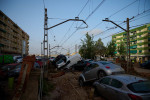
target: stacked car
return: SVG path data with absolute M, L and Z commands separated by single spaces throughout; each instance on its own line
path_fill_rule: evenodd
M 79 85 L 82 86 L 86 85 L 87 82 L 93 82 L 94 91 L 95 95 L 100 95 L 104 97 L 104 98 L 108 100 L 112 100 L 112 98 L 115 100 L 150 100 L 150 81 L 147 79 L 131 75 L 125 74 L 125 73 L 124 69 L 117 65 L 112 62 L 108 61 L 99 61 L 95 62 L 92 62 L 84 68 L 83 72 L 80 74 L 79 79 Z

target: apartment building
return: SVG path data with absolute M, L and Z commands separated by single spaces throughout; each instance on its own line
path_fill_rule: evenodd
M 148 25 L 144 25 L 140 27 L 130 30 L 130 49 L 131 59 L 136 59 L 136 61 L 139 61 L 141 58 L 143 62 L 144 61 L 150 60 L 150 24 L 146 24 Z M 115 46 L 119 46 L 119 45 L 121 42 L 122 40 L 126 45 L 127 43 L 127 41 L 126 32 L 121 32 L 123 33 L 119 33 L 112 36 L 112 38 L 115 42 Z M 119 52 L 118 54 L 117 49 L 115 53 L 117 57 L 118 55 L 119 57 Z
M 7 16 L 1 11 L 0 12 L 0 54 L 13 54 L 24 55 L 28 55 L 29 47 L 29 35 L 25 32 L 16 24 Z

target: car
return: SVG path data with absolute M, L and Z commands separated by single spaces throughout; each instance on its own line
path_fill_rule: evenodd
M 67 58 L 66 56 L 61 54 L 62 55 L 58 55 L 52 62 L 52 63 L 57 69 L 57 63 L 59 60 L 63 60 L 66 64 Z
M 81 56 L 79 56 L 81 55 L 77 53 L 77 54 L 70 56 L 67 60 L 66 64 L 65 65 L 65 69 L 68 69 L 73 68 L 71 67 L 75 64 L 77 64 L 77 62 L 82 60 Z
M 35 62 L 34 63 L 34 68 L 41 68 L 39 63 Z
M 143 68 L 147 68 L 150 69 L 150 60 L 147 61 L 139 65 Z
M 89 65 L 91 62 L 92 64 L 92 61 L 88 61 L 80 60 L 82 61 L 78 61 L 76 65 L 75 63 L 73 66 L 73 69 L 76 70 L 83 71 L 85 67 Z
M 17 63 L 22 63 L 23 61 L 23 57 L 18 57 L 16 60 Z
M 49 59 L 50 61 L 54 61 L 55 57 L 50 57 Z
M 60 60 L 56 62 L 56 65 L 58 69 L 62 68 L 67 70 L 68 69 L 73 68 L 71 67 L 75 64 L 77 64 L 77 62 L 82 60 L 81 56 L 79 55 L 81 54 L 77 54 L 73 55 L 69 57 L 65 56 L 66 59 L 60 59 Z
M 16 56 L 13 56 L 13 60 L 16 62 L 17 59 L 21 57 L 20 55 Z
M 8 72 L 8 77 L 13 77 L 17 78 L 19 76 L 21 69 L 22 64 L 17 64 L 19 65 L 15 66 L 16 67 Z
M 123 74 L 121 75 L 112 75 L 104 77 L 101 79 L 95 82 L 94 83 L 93 85 L 95 90 L 95 94 L 101 95 L 102 96 L 108 100 L 112 100 L 113 97 L 113 100 L 150 100 L 150 80 L 143 78 L 131 75 Z
M 17 66 L 21 66 L 20 65 L 19 63 L 13 63 L 11 64 L 6 65 L 2 67 L 1 66 L 0 73 L 0 78 L 3 79 L 7 79 L 8 77 L 9 76 L 11 76 L 8 74 L 11 74 L 9 73 L 17 67 Z
M 97 61 L 99 62 L 94 62 L 85 67 L 85 68 L 81 74 L 80 73 L 79 80 L 79 85 L 82 86 L 83 86 L 85 82 L 94 81 L 94 80 L 99 79 L 105 76 L 110 75 L 121 74 L 125 73 L 124 69 L 117 65 L 107 61 Z

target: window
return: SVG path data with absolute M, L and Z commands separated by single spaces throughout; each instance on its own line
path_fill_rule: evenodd
M 104 65 L 109 64 L 110 64 L 110 62 L 102 61 L 99 62 Z
M 92 68 L 95 68 L 99 66 L 98 64 L 94 64 L 93 63 Z
M 109 85 L 111 78 L 106 77 L 106 78 L 101 79 L 99 82 L 103 84 Z
M 115 79 L 112 79 L 111 84 L 111 86 L 117 88 L 121 88 L 122 87 L 122 83 L 119 81 Z
M 139 53 L 142 53 L 142 50 L 139 50 Z
M 126 86 L 130 89 L 130 90 L 136 93 L 150 93 L 150 81 L 140 81 L 142 82 L 138 81 L 140 82 L 132 83 Z

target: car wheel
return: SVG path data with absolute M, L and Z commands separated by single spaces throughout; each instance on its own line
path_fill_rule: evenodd
M 102 79 L 101 78 L 107 75 L 106 74 L 104 71 L 99 71 L 98 75 L 98 79 Z
M 84 82 L 82 78 L 79 78 L 79 84 L 81 87 L 84 86 Z

